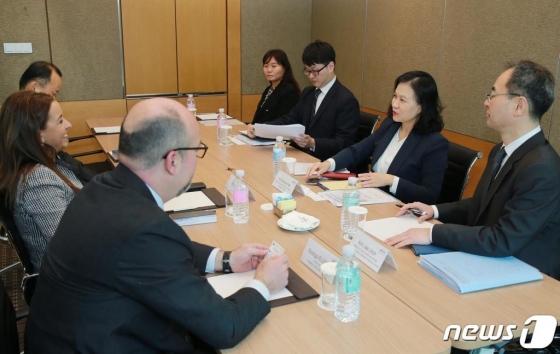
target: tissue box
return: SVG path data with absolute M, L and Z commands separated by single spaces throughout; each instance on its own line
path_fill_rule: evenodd
M 290 200 L 279 201 L 273 210 L 275 214 L 276 215 L 281 218 L 283 215 L 288 213 L 296 209 L 296 204 L 297 204 L 295 200 L 292 199 Z
M 272 201 L 274 206 L 277 206 L 277 203 L 281 201 L 288 200 L 293 200 L 293 196 L 291 194 L 283 193 L 273 193 L 272 196 Z

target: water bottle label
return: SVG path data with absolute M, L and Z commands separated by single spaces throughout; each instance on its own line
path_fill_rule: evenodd
M 286 153 L 285 150 L 281 149 L 273 149 L 273 160 L 276 161 L 281 161 L 282 158 L 286 157 Z
M 248 202 L 248 191 L 244 190 L 241 190 L 237 191 L 233 191 L 233 202 L 235 203 L 239 203 Z
M 223 123 L 219 118 L 216 123 L 217 124 L 217 128 L 220 129 L 223 124 Z
M 187 103 L 187 108 L 190 110 L 195 110 L 195 104 L 193 103 Z
M 354 275 L 344 279 L 345 281 L 345 293 L 349 294 L 359 292 L 360 288 L 360 285 L 361 281 L 360 276 L 356 275 Z

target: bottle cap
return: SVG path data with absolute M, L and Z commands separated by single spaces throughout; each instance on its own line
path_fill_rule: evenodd
M 343 248 L 343 256 L 348 257 L 353 257 L 355 254 L 355 250 L 354 246 L 350 245 L 344 245 Z
M 351 185 L 356 185 L 357 183 L 357 177 L 349 177 L 348 179 L 348 183 Z
M 224 108 L 219 108 L 219 113 L 224 113 L 225 112 Z
M 188 94 L 188 98 L 193 98 L 193 94 Z
M 239 178 L 243 178 L 245 174 L 244 170 L 236 170 L 236 176 Z
M 276 136 L 276 141 L 279 142 L 283 141 L 283 136 Z

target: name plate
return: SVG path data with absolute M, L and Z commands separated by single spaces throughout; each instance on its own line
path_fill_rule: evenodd
M 330 262 L 334 262 L 338 261 L 338 258 L 315 241 L 310 238 L 307 243 L 302 254 L 301 261 L 320 277 L 322 276 L 320 268 L 323 263 Z
M 385 262 L 395 269 L 397 269 L 396 261 L 389 250 L 363 232 L 362 230 L 358 229 L 350 243 L 356 248 L 356 255 L 358 259 L 378 273 L 381 267 Z
M 279 170 L 274 180 L 272 185 L 276 188 L 281 192 L 289 194 L 293 194 L 293 192 L 296 187 L 299 183 L 298 181 L 283 171 Z

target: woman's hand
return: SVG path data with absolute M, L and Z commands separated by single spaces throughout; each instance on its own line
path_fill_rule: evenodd
M 316 170 L 317 172 L 317 176 L 320 176 L 324 173 L 329 169 L 331 165 L 329 161 L 326 161 L 322 162 L 317 162 L 310 166 L 308 170 L 307 169 L 306 178 L 307 178 L 311 177 Z
M 362 187 L 378 187 L 391 186 L 394 179 L 393 175 L 381 173 L 370 172 L 368 173 L 358 174 L 358 183 L 360 183 Z

